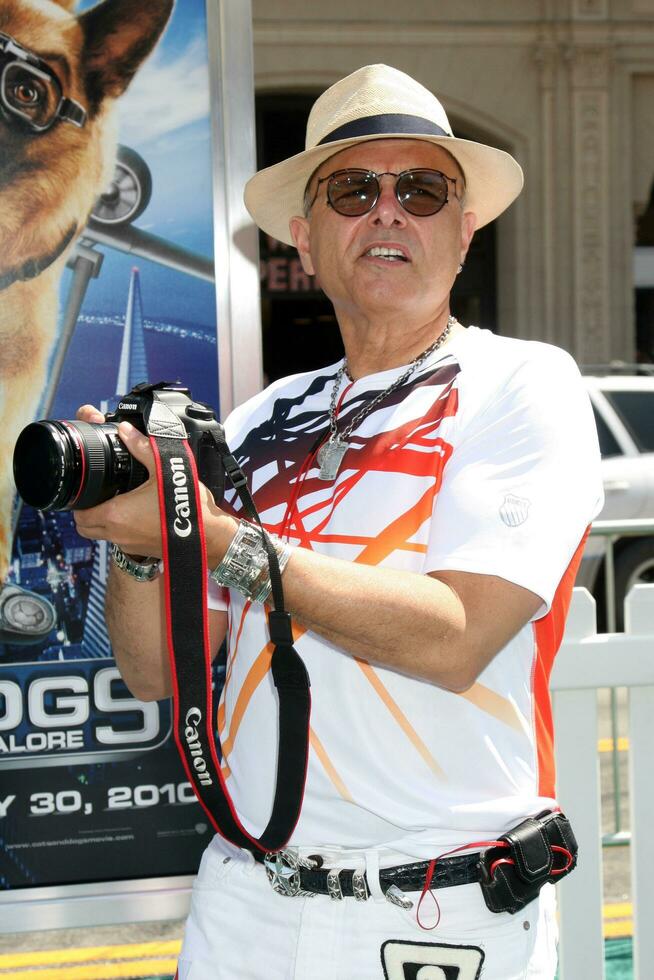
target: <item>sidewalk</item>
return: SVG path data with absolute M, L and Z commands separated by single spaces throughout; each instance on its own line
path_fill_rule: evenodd
M 0 980 L 111 980 L 119 978 L 173 977 L 176 967 L 176 959 L 180 949 L 184 923 L 182 919 L 168 922 L 142 923 L 135 925 L 97 927 L 93 929 L 71 929 L 0 936 Z

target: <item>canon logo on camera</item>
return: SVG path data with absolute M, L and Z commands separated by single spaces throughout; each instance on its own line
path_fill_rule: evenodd
M 183 458 L 170 458 L 170 462 L 174 491 L 175 511 L 177 516 L 174 522 L 174 529 L 177 536 L 184 538 L 191 533 L 192 525 L 189 519 L 190 515 L 188 484 Z
M 213 785 L 211 776 L 207 769 L 207 764 L 204 758 L 202 747 L 199 740 L 198 727 L 202 719 L 202 713 L 198 707 L 192 707 L 188 709 L 185 719 L 186 726 L 184 732 L 185 739 L 189 748 L 190 753 L 193 757 L 193 765 L 197 773 L 198 781 L 203 785 Z

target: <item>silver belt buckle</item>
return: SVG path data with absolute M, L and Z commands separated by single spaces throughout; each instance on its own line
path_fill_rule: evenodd
M 391 885 L 385 893 L 386 899 L 391 903 L 403 909 L 408 910 L 413 907 L 414 903 L 397 885 Z
M 289 897 L 301 896 L 306 897 L 313 897 L 313 893 L 301 889 L 300 874 L 300 868 L 309 868 L 313 866 L 312 862 L 300 858 L 298 852 L 290 847 L 274 852 L 267 852 L 264 857 L 264 865 L 268 879 L 273 890 L 278 894 Z

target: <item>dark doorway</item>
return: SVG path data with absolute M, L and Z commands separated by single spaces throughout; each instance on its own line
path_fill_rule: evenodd
M 312 280 L 303 273 L 295 249 L 261 233 L 260 240 L 264 371 L 269 381 L 291 374 L 314 369 L 338 360 L 344 354 L 332 305 L 322 292 L 313 288 Z M 304 146 L 306 121 L 311 107 L 320 92 L 310 93 L 265 93 L 256 96 L 257 168 L 270 166 L 301 151 Z M 463 271 L 458 278 L 452 293 L 452 312 L 465 324 L 475 324 L 496 331 L 496 245 L 495 226 L 491 224 L 476 233 Z M 466 139 L 466 134 L 455 128 L 456 134 Z
M 636 358 L 639 363 L 654 364 L 654 283 L 649 283 L 635 290 L 636 334 Z M 654 180 L 650 189 L 649 201 L 646 208 L 637 221 L 636 230 L 636 247 L 651 249 L 654 245 Z

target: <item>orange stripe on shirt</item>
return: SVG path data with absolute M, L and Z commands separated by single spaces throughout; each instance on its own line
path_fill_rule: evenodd
M 235 740 L 241 723 L 250 701 L 256 690 L 270 669 L 274 644 L 270 641 L 262 650 L 251 666 L 240 689 L 230 720 L 230 728 L 228 737 L 223 741 L 222 746 L 223 759 L 226 760 L 233 749 Z M 306 631 L 306 628 L 298 627 L 292 622 L 293 641 L 295 644 Z
M 553 723 L 549 681 L 555 657 L 562 641 L 574 583 L 590 528 L 588 527 L 558 586 L 549 613 L 533 624 L 535 644 L 535 657 L 532 675 L 532 684 L 534 703 L 534 719 L 538 764 L 538 795 L 555 798 L 555 767 L 553 745 Z
M 438 484 L 429 488 L 417 502 L 414 506 L 394 520 L 369 543 L 355 559 L 359 563 L 370 565 L 377 565 L 396 550 L 401 550 L 406 542 L 415 534 L 430 516 L 433 508 L 433 499 L 438 490 Z
M 349 802 L 354 802 L 353 798 L 349 792 L 343 780 L 338 773 L 312 727 L 310 730 L 310 743 L 323 766 L 327 774 L 342 798 Z
M 314 543 L 338 543 L 367 545 L 370 541 L 370 537 L 360 537 L 341 534 L 321 534 L 312 536 Z M 398 546 L 398 549 L 408 552 L 415 552 L 423 555 L 427 553 L 427 545 L 418 543 L 405 541 Z
M 514 705 L 510 701 L 484 685 L 476 683 L 465 692 L 460 692 L 459 696 L 469 701 L 482 711 L 494 717 L 509 727 L 521 732 L 524 731 L 519 715 Z
M 230 729 L 229 736 L 223 741 L 222 746 L 223 759 L 227 759 L 232 750 L 237 732 L 250 700 L 256 689 L 266 675 L 270 667 L 274 644 L 270 641 L 258 655 L 251 667 L 238 694 L 230 720 Z
M 392 697 L 372 666 L 356 657 L 356 662 L 399 726 L 435 775 L 445 779 L 445 772 L 434 758 L 422 740 Z

